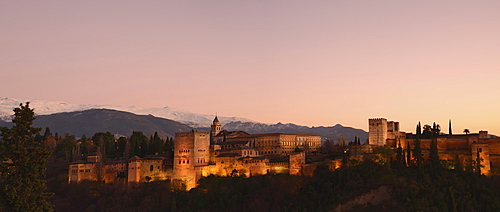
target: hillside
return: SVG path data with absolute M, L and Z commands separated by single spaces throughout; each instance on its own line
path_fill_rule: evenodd
M 92 109 L 83 111 L 59 113 L 50 115 L 45 115 L 37 116 L 34 123 L 34 127 L 49 127 L 53 133 L 57 132 L 60 134 L 70 133 L 78 137 L 84 134 L 90 136 L 97 132 L 104 132 L 108 131 L 114 134 L 118 134 L 127 136 L 131 135 L 133 131 L 142 131 L 146 136 L 157 132 L 162 136 L 174 137 L 175 132 L 184 132 L 192 130 L 192 128 L 184 124 L 174 121 L 149 115 L 137 115 L 132 113 L 106 109 Z

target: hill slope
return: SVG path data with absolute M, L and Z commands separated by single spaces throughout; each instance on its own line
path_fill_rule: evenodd
M 114 134 L 118 134 L 127 136 L 131 135 L 133 131 L 141 131 L 146 135 L 150 135 L 157 131 L 159 135 L 173 137 L 176 132 L 184 132 L 192 130 L 192 128 L 184 124 L 171 120 L 155 117 L 151 115 L 137 115 L 132 113 L 106 109 L 92 109 L 83 111 L 59 113 L 50 115 L 43 115 L 39 116 L 35 119 L 34 126 L 39 127 L 49 127 L 53 133 L 57 132 L 60 134 L 70 133 L 78 137 L 84 135 L 91 136 L 97 132 L 104 132 L 108 131 Z

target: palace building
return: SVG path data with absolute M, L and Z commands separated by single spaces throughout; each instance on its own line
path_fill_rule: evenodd
M 305 154 L 315 154 L 321 147 L 321 137 L 316 135 L 284 133 L 250 134 L 243 131 L 229 131 L 223 130 L 217 117 L 215 117 L 210 132 L 180 132 L 175 134 L 173 159 L 163 155 L 156 155 L 143 158 L 135 156 L 125 161 L 117 161 L 104 164 L 98 156 L 89 156 L 87 161 L 79 161 L 71 163 L 69 167 L 69 183 L 76 183 L 86 180 L 101 180 L 107 182 L 121 180 L 132 183 L 146 182 L 160 180 L 171 180 L 174 186 L 186 189 L 194 188 L 200 178 L 211 175 L 222 176 L 247 176 L 262 175 L 272 173 L 283 173 L 300 175 L 305 164 Z

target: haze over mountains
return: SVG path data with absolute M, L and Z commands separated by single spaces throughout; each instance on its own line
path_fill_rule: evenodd
M 192 130 L 209 131 L 209 127 L 214 119 L 213 115 L 205 115 L 188 112 L 168 107 L 160 108 L 142 108 L 130 106 L 82 105 L 74 105 L 63 102 L 35 100 L 30 100 L 30 107 L 35 109 L 37 116 L 34 125 L 38 127 L 49 127 L 52 132 L 57 132 L 60 134 L 70 133 L 78 137 L 84 134 L 90 136 L 97 132 L 104 132 L 109 131 L 115 134 L 130 136 L 133 131 L 141 131 L 147 135 L 157 132 L 161 135 L 172 137 L 175 132 L 183 132 Z M 298 133 L 319 135 L 325 138 L 336 140 L 340 137 L 344 137 L 348 140 L 352 140 L 355 136 L 360 137 L 363 144 L 369 135 L 364 130 L 348 127 L 344 127 L 339 124 L 329 127 L 308 127 L 289 123 L 285 124 L 280 123 L 274 124 L 257 123 L 245 118 L 233 117 L 218 117 L 224 129 L 231 131 L 239 130 L 251 133 Z M 13 113 L 12 109 L 25 101 L 8 98 L 0 98 L 0 126 L 11 126 L 10 120 Z

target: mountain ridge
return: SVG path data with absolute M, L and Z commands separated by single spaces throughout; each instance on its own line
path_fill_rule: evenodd
M 213 119 L 213 115 L 199 114 L 186 111 L 167 106 L 159 108 L 145 108 L 133 106 L 107 105 L 81 104 L 71 104 L 61 101 L 31 100 L 22 100 L 5 97 L 0 98 L 0 120 L 9 122 L 12 117 L 14 108 L 19 106 L 20 103 L 30 102 L 30 107 L 35 109 L 36 115 L 48 115 L 57 113 L 79 111 L 83 111 L 91 109 L 107 109 L 130 112 L 139 115 L 153 115 L 157 117 L 173 120 L 186 124 L 192 127 L 209 127 L 211 124 Z M 251 122 L 252 120 L 246 118 L 219 116 L 219 119 L 224 122 L 240 121 Z
M 177 128 L 180 130 L 191 130 L 210 131 L 210 125 L 212 124 L 213 116 L 187 112 L 169 107 L 155 108 L 143 108 L 131 106 L 108 106 L 110 107 L 99 105 L 74 105 L 63 102 L 38 100 L 31 100 L 30 107 L 35 109 L 36 117 L 35 126 L 42 127 L 49 126 L 53 132 L 68 133 L 78 135 L 105 131 L 128 136 L 126 133 L 133 131 L 146 131 L 143 133 L 148 133 L 154 130 L 158 130 L 165 135 L 173 136 L 175 132 L 171 131 L 167 132 L 157 124 L 167 124 L 165 121 L 155 122 L 149 119 L 159 118 L 177 122 L 190 128 Z M 223 129 L 234 131 L 239 130 L 254 134 L 263 133 L 290 133 L 313 134 L 336 141 L 340 137 L 350 140 L 356 136 L 360 138 L 363 143 L 368 138 L 368 133 L 363 130 L 350 127 L 345 127 L 340 124 L 329 126 L 310 127 L 289 123 L 284 124 L 280 122 L 275 124 L 259 123 L 246 118 L 232 117 L 225 117 L 217 116 L 222 124 L 223 122 Z M 71 123 L 70 119 L 61 115 L 70 113 L 76 116 L 80 113 L 85 113 L 88 115 L 90 111 L 96 111 L 101 110 L 102 112 L 113 113 L 123 112 L 122 116 L 127 116 L 129 121 L 119 122 L 111 120 L 106 120 L 102 123 L 92 123 L 85 121 L 76 119 L 77 123 L 80 123 L 79 129 L 67 127 L 58 122 Z M 8 98 L 0 98 L 0 126 L 11 126 L 13 123 L 4 120 L 10 120 L 13 114 L 12 109 L 25 102 L 20 100 Z M 136 120 L 131 124 L 130 120 Z M 95 128 L 100 125 L 101 129 Z M 129 126 L 124 125 L 126 122 Z M 133 118 L 130 116 L 138 116 Z M 141 124 L 136 122 L 144 122 Z M 91 132 L 91 129 L 96 131 Z M 143 118 L 150 116 L 150 118 Z M 109 126 L 112 124 L 116 126 Z

